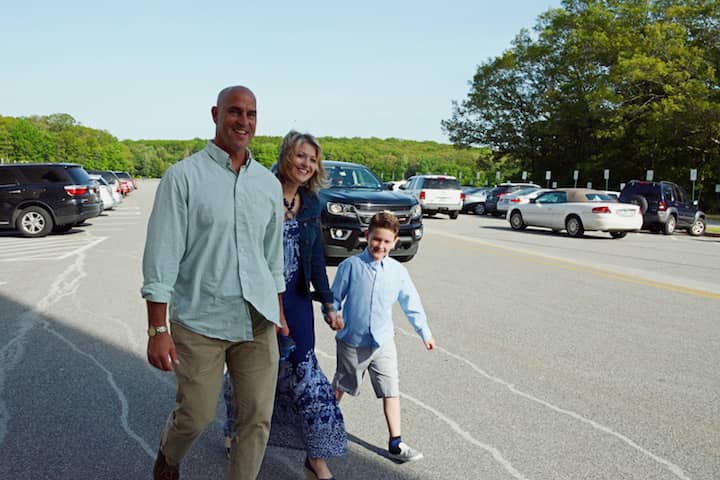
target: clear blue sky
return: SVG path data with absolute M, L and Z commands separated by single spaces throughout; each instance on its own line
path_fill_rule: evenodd
M 245 1 L 142 1 L 104 2 L 92 1 L 4 0 L 0 18 L 0 116 L 21 116 L 68 113 L 85 126 L 106 130 L 120 139 L 183 139 L 212 137 L 214 129 L 209 112 L 218 91 L 226 85 L 243 84 L 254 90 L 258 100 L 258 135 L 283 135 L 292 127 L 321 136 L 398 138 L 447 142 L 439 123 L 450 116 L 452 100 L 462 100 L 469 90 L 468 84 L 480 63 L 503 52 L 522 28 L 532 29 L 539 14 L 560 5 L 560 0 L 469 0 L 444 2 L 375 0 L 360 2 L 317 1 L 297 2 L 265 0 Z

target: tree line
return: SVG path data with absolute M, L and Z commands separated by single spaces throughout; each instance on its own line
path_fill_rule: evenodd
M 560 185 L 573 185 L 573 171 L 578 170 L 582 186 L 588 180 L 596 186 L 604 185 L 604 171 L 610 170 L 611 188 L 630 179 L 646 179 L 647 171 L 652 169 L 655 180 L 671 180 L 690 190 L 690 168 L 697 171 L 696 189 L 706 209 L 719 203 L 714 184 L 720 184 L 720 5 L 717 0 L 564 0 L 559 8 L 549 10 L 539 16 L 533 31 L 522 30 L 505 52 L 480 64 L 472 80 L 467 98 L 454 104 L 452 116 L 442 122 L 444 130 L 455 145 L 481 145 L 490 147 L 496 157 L 505 157 L 518 170 L 527 170 L 535 181 L 544 185 L 546 171 L 552 171 L 552 179 Z
M 119 140 L 107 132 L 80 125 L 70 114 L 56 114 L 18 118 L 0 116 L 0 159 L 6 162 L 69 162 L 81 164 L 87 169 L 115 170 L 126 171 L 139 177 L 160 177 L 171 164 L 205 147 L 207 140 L 198 138 L 187 140 Z M 386 181 L 406 178 L 417 173 L 443 173 L 462 177 L 465 184 L 484 184 L 494 178 L 495 170 L 503 168 L 504 161 L 495 161 L 489 148 L 461 147 L 429 141 L 423 142 L 397 139 L 320 137 L 324 158 L 359 163 L 367 166 L 380 178 Z M 276 160 L 282 140 L 281 136 L 256 136 L 250 145 L 254 158 L 269 168 Z

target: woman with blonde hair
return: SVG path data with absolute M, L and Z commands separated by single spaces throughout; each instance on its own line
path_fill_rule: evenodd
M 291 131 L 284 137 L 279 153 L 276 174 L 282 186 L 285 206 L 284 239 L 285 276 L 286 290 L 283 294 L 281 314 L 289 329 L 289 335 L 296 347 L 280 365 L 270 434 L 269 445 L 300 449 L 306 451 L 305 474 L 308 479 L 334 479 L 324 459 L 344 455 L 348 446 L 343 417 L 331 386 L 319 365 L 314 351 L 315 343 L 314 317 L 312 303 L 311 284 L 314 289 L 314 296 L 322 303 L 325 321 L 332 330 L 340 330 L 343 326 L 342 318 L 335 311 L 324 260 L 324 250 L 320 225 L 320 204 L 316 193 L 324 184 L 325 174 L 322 164 L 322 150 L 316 139 L 310 134 Z

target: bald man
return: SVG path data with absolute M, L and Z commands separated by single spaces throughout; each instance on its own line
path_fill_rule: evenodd
M 177 385 L 176 405 L 166 422 L 153 472 L 153 479 L 178 480 L 180 462 L 194 441 L 214 418 L 225 364 L 232 378 L 236 418 L 232 440 L 229 478 L 233 480 L 255 479 L 258 474 L 268 439 L 278 368 L 278 348 L 275 329 L 280 327 L 279 312 L 280 293 L 284 291 L 282 236 L 283 204 L 280 184 L 271 173 L 252 157 L 248 146 L 255 134 L 257 117 L 256 97 L 251 90 L 242 86 L 231 86 L 221 90 L 211 111 L 216 135 L 203 150 L 172 165 L 160 180 L 148 226 L 143 262 L 144 279 L 141 294 L 148 304 L 148 362 L 160 370 L 174 370 Z

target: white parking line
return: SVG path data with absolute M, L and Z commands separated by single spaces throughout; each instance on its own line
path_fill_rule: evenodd
M 502 385 L 514 394 L 532 401 L 558 413 L 563 414 L 588 425 L 597 430 L 612 436 L 620 440 L 639 452 L 645 455 L 661 465 L 663 465 L 678 478 L 684 480 L 691 480 L 679 466 L 649 451 L 621 433 L 615 431 L 610 428 L 570 410 L 565 409 L 556 405 L 527 393 L 519 389 L 511 383 L 503 379 L 490 374 L 481 368 L 465 358 L 455 354 L 441 347 L 434 347 L 439 351 L 465 365 L 492 382 Z M 396 327 L 396 331 L 406 336 L 414 338 L 418 337 L 415 333 Z

